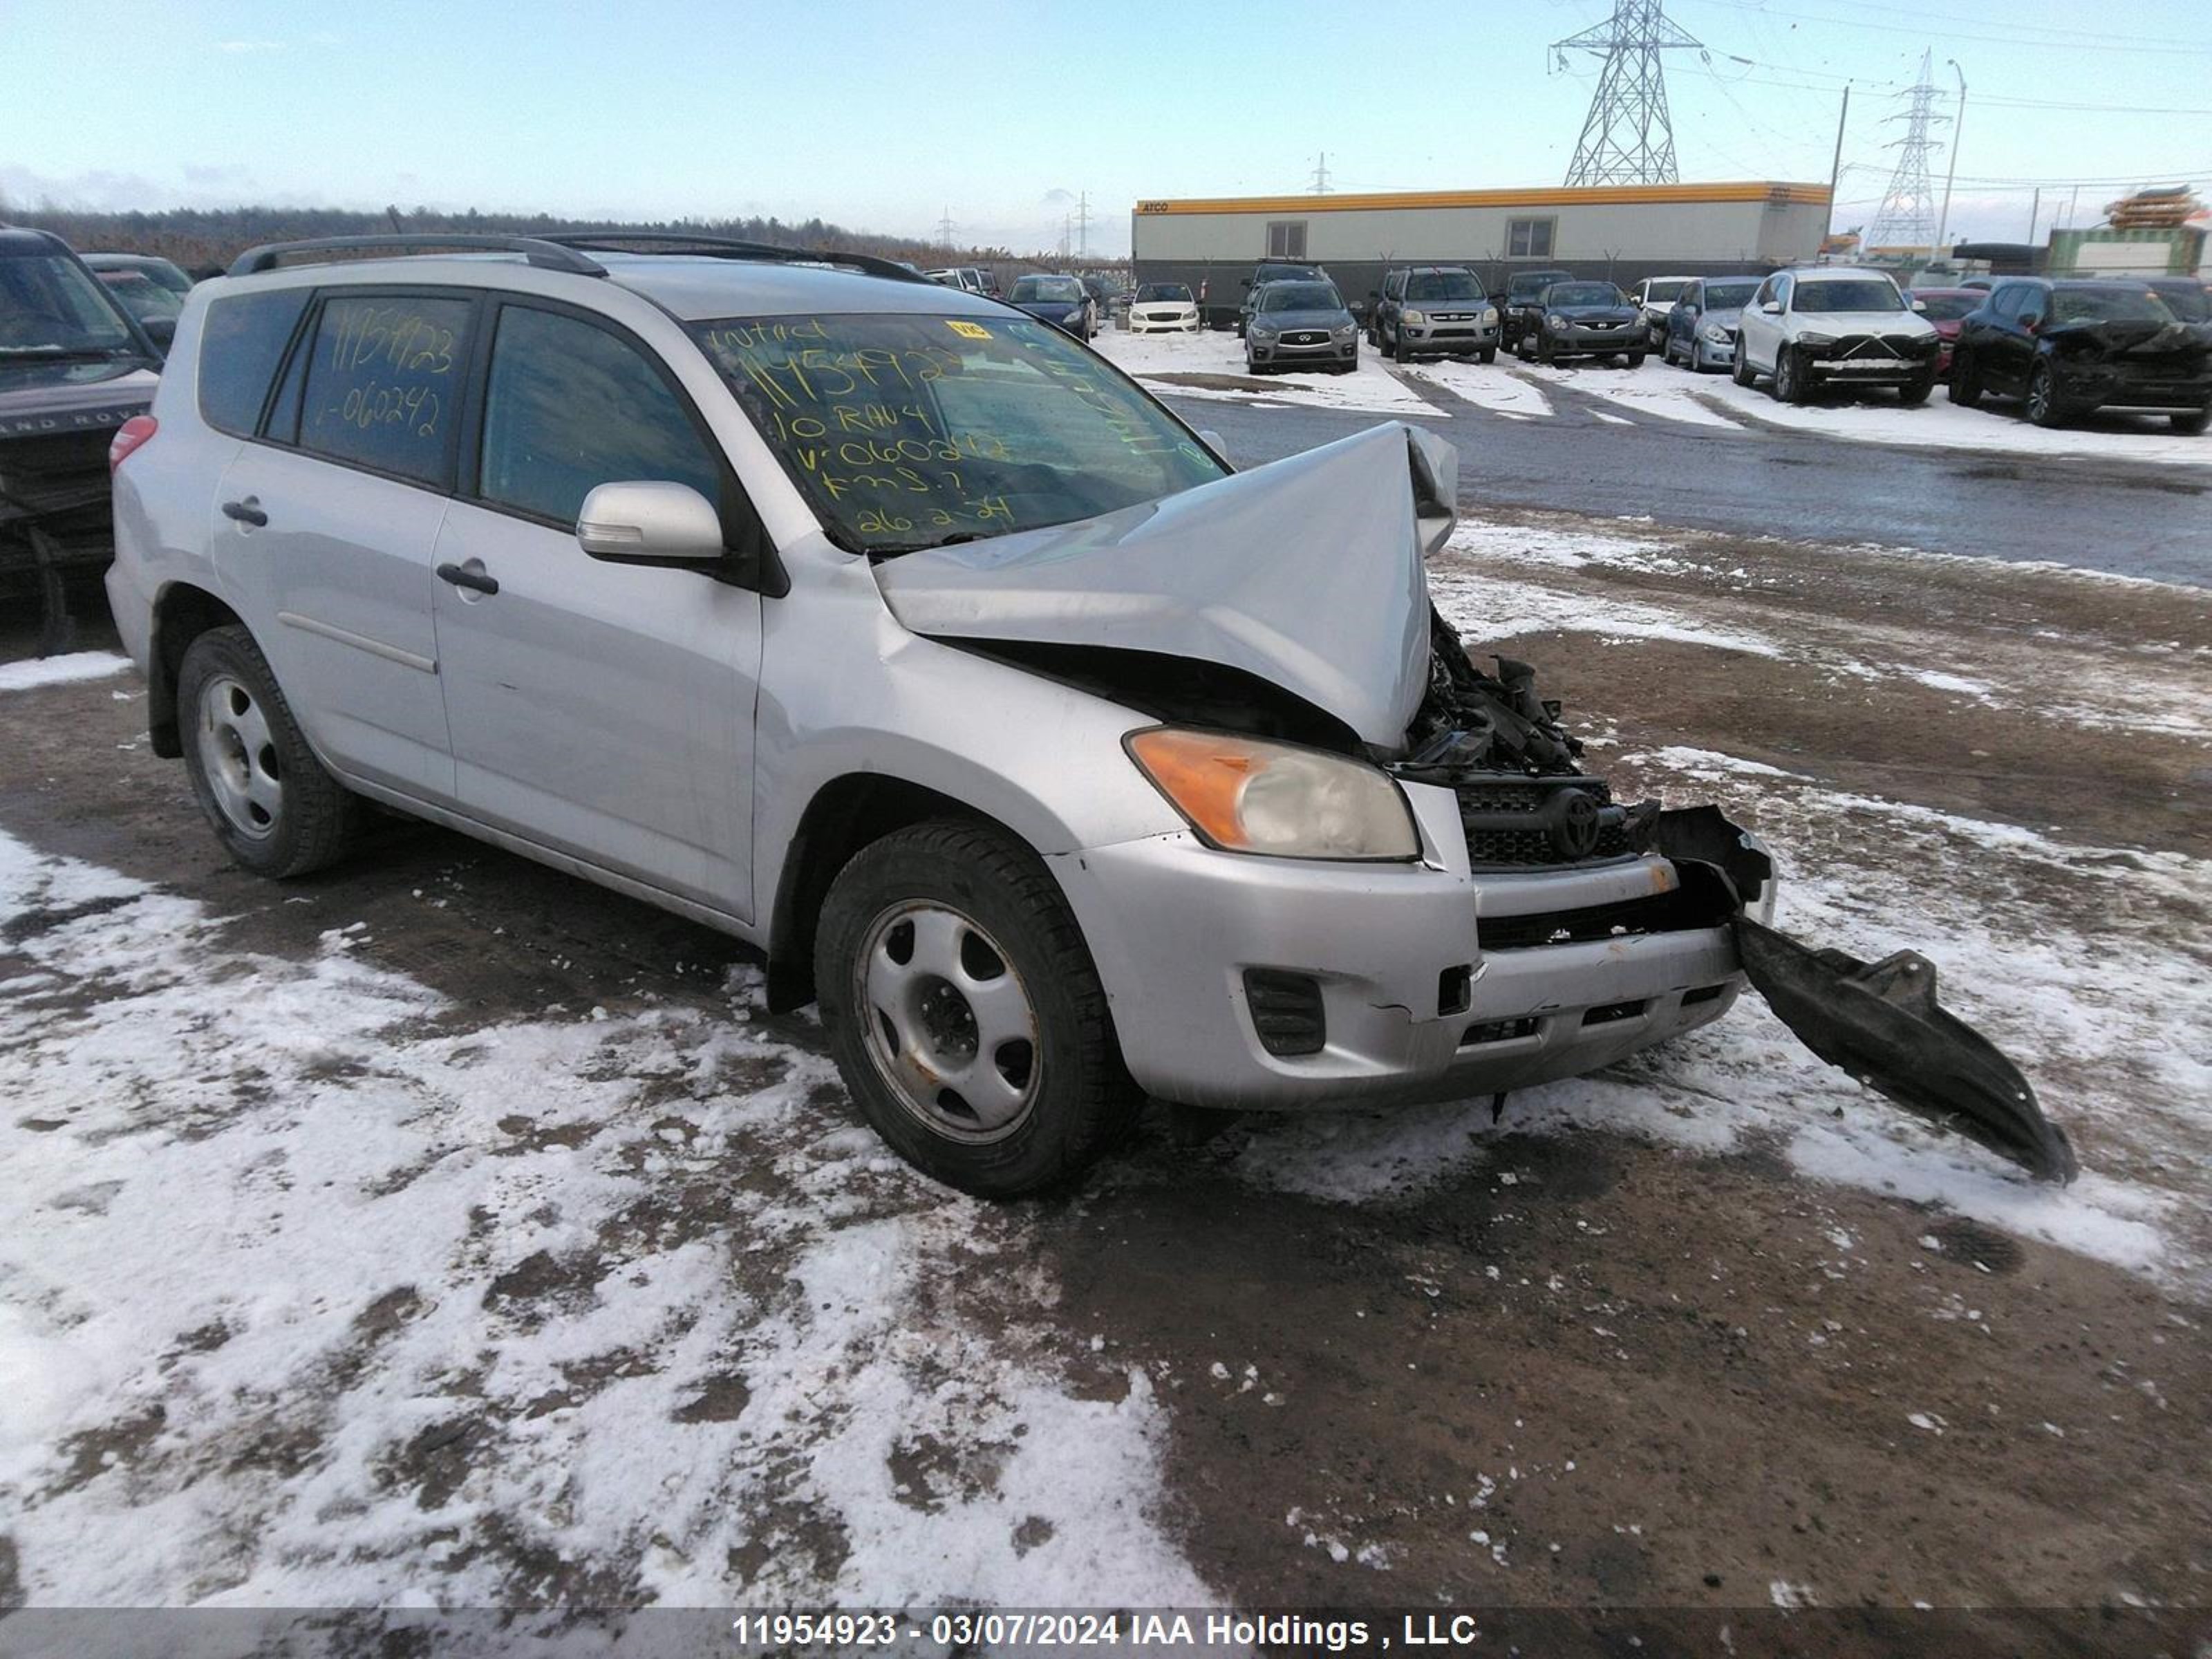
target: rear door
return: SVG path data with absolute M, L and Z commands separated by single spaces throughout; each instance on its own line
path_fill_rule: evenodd
M 214 522 L 215 557 L 305 730 L 327 760 L 354 777 L 436 801 L 450 799 L 453 778 L 433 633 L 431 556 L 447 505 L 477 299 L 465 290 L 346 288 L 325 291 L 307 321 L 256 441 L 245 444 L 222 478 Z
M 2027 331 L 2025 318 L 2040 312 L 2043 293 L 2034 283 L 2017 283 L 2001 288 L 1992 300 L 1990 325 L 1977 357 L 1985 390 L 2016 395 L 2023 392 L 2033 353 L 2033 338 Z
M 721 507 L 726 526 L 750 511 L 724 459 L 677 381 L 641 340 L 600 319 L 548 302 L 511 298 L 499 303 L 477 380 L 481 402 L 459 493 L 436 538 L 436 635 L 461 806 L 472 818 L 749 921 L 753 724 L 761 647 L 760 595 L 700 569 L 616 565 L 585 555 L 573 532 L 584 497 L 600 483 L 654 480 L 689 484 Z

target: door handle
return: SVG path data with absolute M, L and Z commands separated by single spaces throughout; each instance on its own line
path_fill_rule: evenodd
M 256 527 L 264 527 L 268 522 L 268 517 L 251 496 L 243 501 L 228 501 L 222 503 L 221 510 L 226 517 L 240 523 Z
M 500 592 L 500 585 L 495 578 L 481 571 L 467 569 L 462 566 L 448 562 L 437 565 L 435 572 L 438 577 L 452 585 L 489 595 Z

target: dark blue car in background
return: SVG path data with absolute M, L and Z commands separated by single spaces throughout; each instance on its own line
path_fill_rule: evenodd
M 1087 341 L 1095 331 L 1096 321 L 1091 299 L 1080 279 L 1072 276 L 1035 274 L 1019 276 L 1008 297 L 1010 302 L 1042 320 L 1058 325 L 1078 338 Z

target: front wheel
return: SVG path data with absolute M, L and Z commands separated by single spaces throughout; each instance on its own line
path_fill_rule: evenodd
M 862 849 L 837 876 L 824 902 L 817 935 L 816 981 L 834 1054 L 848 1090 L 871 1124 L 896 1152 L 928 1175 L 978 1197 L 1008 1198 L 1064 1183 L 1085 1170 L 1128 1128 L 1142 1100 L 1121 1062 L 1103 987 L 1079 929 L 1051 877 L 1027 849 L 996 829 L 940 820 L 901 830 Z
M 1394 338 L 1391 349 L 1393 361 L 1401 365 L 1410 363 L 1412 357 L 1401 323 Z
M 2174 412 L 2168 416 L 2173 430 L 2186 434 L 2202 434 L 2212 425 L 2212 403 L 2194 410 Z
M 1937 376 L 1932 367 L 1927 372 L 1897 388 L 1899 401 L 1904 407 L 1917 407 L 1924 404 L 1932 393 Z
M 1554 341 L 1547 331 L 1538 333 L 1535 351 L 1536 361 L 1540 364 L 1553 367 L 1556 362 L 1556 349 Z
M 185 767 L 195 795 L 225 850 L 242 866 L 269 878 L 285 878 L 311 872 L 337 860 L 348 848 L 358 821 L 359 800 L 331 777 L 310 750 L 263 654 L 245 627 L 229 626 L 203 632 L 190 643 L 179 665 L 177 694 Z
M 2027 391 L 2026 409 L 2031 423 L 2042 428 L 2053 428 L 2063 425 L 2068 418 L 2068 412 L 2061 402 L 2053 374 L 2048 363 L 2038 363 L 2032 373 Z
M 1482 348 L 1478 354 L 1478 360 L 1481 364 L 1487 365 L 1494 364 L 1498 354 L 1496 346 Z
M 1811 376 L 1804 368 L 1798 350 L 1786 346 L 1778 350 L 1771 386 L 1771 392 L 1776 400 L 1789 404 L 1802 404 L 1809 401 Z
M 1952 404 L 1971 409 L 1978 404 L 1982 395 L 1982 387 L 1972 356 L 1962 351 L 1954 352 L 1946 395 Z
M 1626 363 L 1628 369 L 1633 370 L 1641 368 L 1645 360 L 1645 353 L 1642 351 L 1632 351 L 1626 355 Z

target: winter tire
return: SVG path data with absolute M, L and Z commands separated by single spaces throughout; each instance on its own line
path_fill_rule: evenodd
M 823 1015 L 845 1084 L 870 1123 L 898 1154 L 934 1178 L 978 1197 L 1008 1198 L 1060 1185 L 1077 1176 L 1126 1132 L 1143 1098 L 1123 1067 L 1102 985 L 1080 933 L 1054 880 L 1027 848 L 994 828 L 939 820 L 910 827 L 867 846 L 839 872 L 824 902 L 817 935 L 816 975 Z
M 1801 355 L 1796 349 L 1785 347 L 1778 353 L 1771 392 L 1776 400 L 1785 404 L 1801 405 L 1811 401 L 1811 376 L 1803 366 Z
M 192 790 L 225 850 L 242 866 L 271 878 L 294 878 L 325 866 L 343 857 L 359 818 L 360 801 L 330 776 L 310 750 L 264 656 L 245 627 L 229 626 L 203 632 L 190 643 L 179 665 L 177 697 L 185 766 Z
M 2031 422 L 2040 428 L 2056 428 L 2066 423 L 2069 414 L 2060 400 L 2053 373 L 2047 364 L 2038 362 L 2031 373 L 2026 393 L 2026 411 Z
M 1925 404 L 1933 391 L 1936 377 L 1932 367 L 1928 372 L 1898 387 L 1898 398 L 1901 407 L 1917 407 Z
M 2202 434 L 2212 425 L 2212 404 L 2192 411 L 2177 411 L 2169 416 L 2170 423 L 2175 431 L 2186 434 Z
M 1961 407 L 1972 408 L 1979 402 L 1983 392 L 1971 357 L 1964 352 L 1956 352 L 1954 356 L 1947 392 L 1948 401 Z
M 1748 388 L 1755 385 L 1756 374 L 1742 346 L 1740 343 L 1731 365 L 1731 376 L 1734 385 Z

